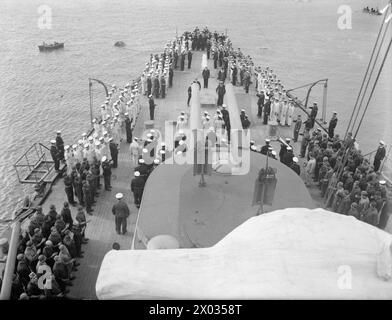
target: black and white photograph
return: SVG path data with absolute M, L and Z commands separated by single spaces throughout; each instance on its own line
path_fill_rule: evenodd
M 246 301 L 263 300 L 392 300 L 392 283 L 392 7 L 392 0 L 4 0 L 0 2 L 0 300 L 13 301 L 18 309 L 19 300 L 124 300 L 145 303 L 139 318 L 245 318 Z

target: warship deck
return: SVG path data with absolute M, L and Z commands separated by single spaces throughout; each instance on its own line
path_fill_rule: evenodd
M 84 258 L 80 259 L 80 265 L 74 274 L 76 277 L 70 290 L 69 297 L 79 299 L 96 299 L 95 286 L 101 263 L 105 254 L 112 249 L 112 245 L 115 241 L 120 244 L 121 249 L 131 249 L 137 213 L 130 187 L 130 183 L 133 176 L 133 169 L 129 149 L 129 144 L 123 141 L 120 146 L 118 168 L 112 170 L 112 191 L 106 191 L 101 189 L 97 198 L 92 217 L 87 215 L 88 225 L 86 231 L 86 237 L 90 239 L 88 243 L 83 246 Z M 202 84 L 201 70 L 202 52 L 193 52 L 192 67 L 183 71 L 174 70 L 173 87 L 169 89 L 165 99 L 155 99 L 156 105 L 154 127 L 164 133 L 164 127 L 165 121 L 176 120 L 181 111 L 188 112 L 187 101 L 187 90 L 191 82 L 197 77 Z M 267 134 L 268 126 L 262 124 L 261 120 L 257 118 L 257 99 L 255 92 L 253 83 L 247 95 L 241 86 L 234 89 L 239 109 L 245 109 L 251 121 L 251 139 L 256 141 L 256 144 L 262 144 Z M 123 192 L 125 200 L 129 206 L 132 213 L 128 221 L 128 232 L 124 235 L 118 235 L 115 230 L 114 219 L 111 209 L 116 200 L 114 195 L 119 192 Z M 59 180 L 53 187 L 51 192 L 43 206 L 44 212 L 48 211 L 51 204 L 55 205 L 58 211 L 62 208 L 63 203 L 66 199 L 63 182 Z M 132 136 L 140 137 L 144 129 L 144 122 L 149 120 L 148 100 L 146 96 L 141 96 L 141 110 Z M 213 69 L 213 60 L 208 60 L 208 66 L 211 72 L 208 89 L 202 89 L 201 96 L 208 96 L 209 100 L 215 97 L 215 89 L 218 84 L 217 77 L 218 70 Z M 278 128 L 278 136 L 287 137 L 292 137 L 292 128 Z M 208 108 L 210 112 L 215 112 L 215 106 L 204 104 L 201 97 L 202 109 Z M 136 241 L 135 248 L 141 249 L 145 248 L 142 242 Z M 279 150 L 280 142 L 271 142 L 274 149 Z M 295 143 L 294 151 L 297 155 L 300 143 Z M 71 207 L 74 217 L 77 209 Z M 159 225 L 159 221 L 154 220 L 154 224 Z

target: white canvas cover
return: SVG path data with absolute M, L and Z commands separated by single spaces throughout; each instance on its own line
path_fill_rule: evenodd
M 98 299 L 290 299 L 392 299 L 392 282 L 384 280 L 376 273 L 386 274 L 391 273 L 391 256 L 390 251 L 391 235 L 379 229 L 350 217 L 319 209 L 292 208 L 272 212 L 249 219 L 234 230 L 213 247 L 197 249 L 141 250 L 113 250 L 107 253 L 103 260 L 96 284 L 96 291 Z

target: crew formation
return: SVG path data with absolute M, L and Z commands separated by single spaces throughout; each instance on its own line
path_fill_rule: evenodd
M 217 108 L 213 115 L 206 111 L 201 116 L 202 126 L 206 133 L 205 139 L 211 139 L 208 133 L 214 132 L 215 145 L 223 145 L 230 140 L 230 115 L 227 107 L 224 103 L 225 83 L 230 82 L 235 86 L 243 87 L 245 94 L 249 93 L 250 85 L 255 83 L 258 111 L 257 116 L 264 123 L 290 127 L 295 122 L 292 138 L 280 139 L 281 146 L 278 154 L 272 147 L 270 139 L 265 139 L 265 144 L 258 150 L 254 140 L 250 141 L 250 149 L 278 160 L 303 177 L 307 185 L 317 184 L 328 208 L 333 211 L 352 216 L 376 226 L 379 222 L 379 214 L 386 199 L 385 181 L 379 179 L 377 172 L 385 155 L 385 144 L 381 141 L 372 166 L 361 153 L 350 134 L 342 141 L 336 131 L 338 113 L 334 112 L 326 134 L 319 128 L 314 129 L 318 108 L 317 103 L 313 104 L 307 120 L 303 122 L 300 114 L 294 122 L 294 104 L 288 97 L 281 82 L 271 68 L 255 67 L 251 57 L 243 54 L 240 48 L 233 49 L 230 39 L 223 34 L 197 28 L 192 32 L 187 32 L 167 43 L 160 54 L 151 54 L 139 82 L 128 83 L 122 90 L 114 84 L 101 108 L 101 114 L 93 120 L 93 130 L 88 136 L 85 132 L 74 145 L 64 145 L 60 130 L 56 132 L 56 138 L 52 141 L 50 151 L 57 171 L 61 169 L 61 163 L 66 164 L 66 173 L 63 180 L 67 200 L 59 215 L 53 204 L 46 216 L 38 206 L 26 232 L 21 236 L 17 259 L 17 264 L 12 292 L 12 299 L 22 299 L 59 296 L 64 296 L 67 292 L 66 286 L 71 285 L 78 263 L 76 259 L 82 257 L 81 245 L 89 240 L 84 237 L 87 224 L 85 213 L 93 216 L 93 207 L 103 180 L 104 190 L 110 192 L 112 170 L 118 167 L 119 144 L 123 141 L 129 144 L 130 155 L 133 166 L 133 177 L 128 188 L 133 195 L 135 207 L 140 207 L 146 182 L 150 174 L 175 151 L 178 156 L 187 152 L 187 138 L 184 130 L 188 128 L 188 117 L 185 110 L 178 115 L 174 140 L 174 150 L 168 150 L 158 131 L 151 129 L 146 131 L 143 137 L 133 137 L 133 131 L 140 108 L 140 95 L 148 96 L 150 120 L 155 120 L 156 99 L 165 98 L 169 89 L 173 84 L 174 70 L 184 71 L 186 65 L 191 68 L 193 51 L 206 50 L 208 59 L 214 59 L 214 69 L 218 69 Z M 127 219 L 131 213 L 122 193 L 116 193 L 116 202 L 112 207 L 116 233 L 127 234 Z M 51 280 L 47 281 L 44 289 L 38 288 L 38 279 L 43 273 L 41 266 L 48 266 L 52 272 Z M 242 108 L 240 116 L 243 129 L 248 130 L 251 125 L 247 112 Z M 294 154 L 294 144 L 298 141 L 302 124 L 304 124 L 299 157 Z M 202 72 L 204 89 L 208 88 L 209 71 L 206 67 Z M 70 206 L 77 206 L 76 218 L 72 217 Z M 298 158 L 306 158 L 302 173 Z M 188 93 L 188 107 L 192 91 L 189 86 Z M 191 83 L 198 83 L 201 90 L 201 83 L 196 79 Z

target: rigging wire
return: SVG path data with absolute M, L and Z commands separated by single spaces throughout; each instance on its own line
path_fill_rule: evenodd
M 381 33 L 384 26 L 384 21 L 387 14 L 388 10 L 386 10 L 380 26 L 376 41 L 372 50 L 371 57 L 368 64 L 359 92 L 354 106 L 353 111 L 348 124 L 344 137 L 345 140 L 346 138 L 350 127 L 352 123 L 353 118 L 358 106 L 358 102 L 362 93 L 363 87 L 367 77 L 371 64 L 373 59 L 374 53 L 377 47 Z
M 365 93 L 367 92 L 370 81 L 380 53 L 382 46 L 382 45 L 384 42 L 385 37 L 388 30 L 388 27 L 390 22 L 389 21 L 386 27 L 385 27 L 381 42 L 381 43 L 378 49 L 374 63 L 370 72 L 370 76 L 368 77 L 366 85 L 361 100 L 359 104 L 358 110 L 354 120 L 352 124 L 352 127 L 350 131 L 353 131 L 359 115 L 362 107 L 362 103 L 363 103 L 365 97 Z
M 364 111 L 355 133 L 354 137 L 355 139 L 357 135 L 360 128 L 365 115 L 370 102 L 376 87 L 378 81 L 385 63 L 387 57 L 392 44 L 392 37 L 384 56 L 383 60 L 376 78 L 371 92 L 369 97 Z

